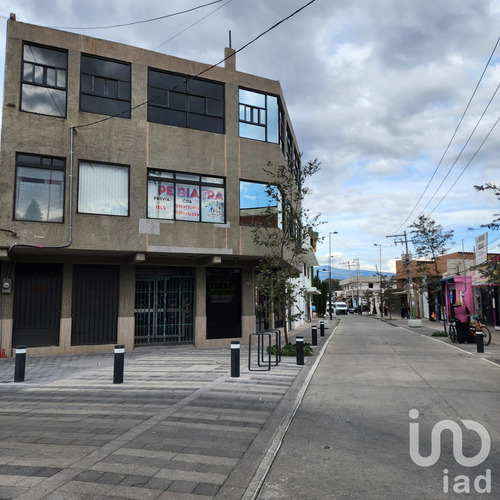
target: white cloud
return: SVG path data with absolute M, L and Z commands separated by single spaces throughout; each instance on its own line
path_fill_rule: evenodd
M 392 244 L 385 236 L 396 230 L 407 218 L 434 175 L 428 189 L 406 226 L 415 219 L 443 180 L 443 185 L 429 205 L 431 211 L 460 175 L 499 115 L 500 95 L 496 96 L 469 145 L 444 182 L 445 177 L 500 81 L 500 51 L 495 54 L 458 133 L 441 165 L 437 168 L 495 44 L 500 23 L 500 0 L 469 0 L 463 3 L 443 0 L 404 2 L 400 0 L 359 0 L 352 2 L 330 0 L 317 1 L 237 54 L 237 69 L 280 81 L 304 160 L 318 158 L 323 168 L 310 183 L 314 193 L 307 205 L 313 210 L 321 212 L 327 224 L 319 229 L 324 234 L 336 230 L 335 249 L 343 258 L 360 258 L 361 265 L 372 266 L 378 263 L 379 254 L 373 243 Z M 177 56 L 212 64 L 221 60 L 231 32 L 233 48 L 237 49 L 303 5 L 305 0 L 283 0 L 279 2 L 234 0 L 156 22 L 106 30 L 76 30 L 89 35 L 153 49 Z M 51 26 L 92 26 L 118 24 L 160 16 L 201 5 L 197 0 L 182 0 L 137 2 L 130 0 L 115 2 L 63 0 L 0 0 L 0 14 L 16 13 L 20 21 Z M 472 249 L 475 233 L 466 229 L 489 221 L 498 206 L 498 200 L 486 193 L 476 193 L 472 186 L 489 182 L 500 183 L 498 159 L 500 125 L 493 133 L 433 214 L 436 221 L 465 239 L 467 251 Z M 318 255 L 328 256 L 328 239 L 319 245 Z M 0 62 L 3 66 L 5 32 L 0 34 Z

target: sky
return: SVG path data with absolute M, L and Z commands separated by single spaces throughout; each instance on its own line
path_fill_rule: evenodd
M 491 191 L 477 192 L 474 187 L 488 182 L 500 185 L 500 125 L 495 125 L 500 116 L 500 43 L 500 0 L 218 0 L 142 0 L 13 0 L 0 2 L 0 92 L 3 88 L 6 19 L 14 12 L 18 21 L 46 26 L 127 44 L 209 64 L 221 62 L 229 42 L 236 51 L 263 34 L 236 55 L 237 70 L 280 81 L 303 162 L 318 160 L 322 167 L 309 181 L 310 192 L 305 203 L 313 214 L 319 213 L 322 223 L 317 229 L 323 239 L 316 248 L 320 266 L 341 267 L 359 259 L 360 269 L 395 271 L 395 261 L 405 249 L 388 235 L 403 234 L 422 213 L 455 234 L 448 251 L 473 251 L 476 237 L 488 231 L 489 252 L 500 252 L 500 232 L 480 228 L 500 212 L 499 201 Z

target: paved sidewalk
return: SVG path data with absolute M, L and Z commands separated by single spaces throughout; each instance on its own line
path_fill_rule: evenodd
M 114 353 L 104 354 L 26 357 L 25 382 L 13 383 L 15 358 L 0 359 L 0 499 L 118 499 L 229 499 L 250 498 L 258 484 L 263 462 L 273 441 L 291 419 L 298 397 L 316 358 L 337 323 L 335 319 L 331 323 L 325 320 L 326 336 L 322 338 L 318 327 L 318 346 L 302 367 L 296 365 L 295 358 L 282 358 L 282 362 L 267 372 L 248 371 L 248 347 L 241 346 L 241 377 L 230 378 L 230 348 L 195 348 L 191 346 L 141 347 L 125 355 L 124 384 L 113 384 Z M 302 333 L 306 342 L 311 342 L 311 324 L 291 332 L 291 338 Z
M 450 344 L 457 348 L 467 352 L 472 355 L 478 356 L 494 363 L 500 364 L 500 330 L 495 330 L 494 326 L 488 326 L 492 337 L 490 345 L 484 347 L 484 353 L 477 353 L 477 344 L 462 344 L 452 343 L 448 337 L 433 337 L 435 340 Z M 427 319 L 421 319 L 422 327 L 412 327 L 408 326 L 408 320 L 399 318 L 390 318 L 384 317 L 383 319 L 378 316 L 373 316 L 373 318 L 391 325 L 403 328 L 423 335 L 430 336 L 435 332 L 444 332 L 443 322 L 436 323 Z

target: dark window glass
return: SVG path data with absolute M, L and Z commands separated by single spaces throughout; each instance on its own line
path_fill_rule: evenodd
M 81 62 L 81 110 L 94 113 L 130 118 L 131 82 L 131 70 L 129 64 L 94 57 L 90 56 L 82 55 Z
M 151 69 L 149 73 L 148 102 L 148 121 L 218 133 L 224 133 L 224 85 L 220 83 L 207 81 L 181 75 L 166 73 Z
M 21 109 L 24 111 L 52 116 L 66 117 L 66 88 L 67 52 L 33 45 L 26 43 L 23 48 L 23 63 L 21 93 Z

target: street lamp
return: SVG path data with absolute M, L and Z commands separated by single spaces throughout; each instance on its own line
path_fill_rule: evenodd
M 382 245 L 380 244 L 375 243 L 374 246 L 378 246 L 380 251 L 379 266 L 379 287 L 380 307 L 380 311 L 381 319 L 383 316 L 382 297 L 381 278 L 382 274 L 380 273 L 382 272 L 381 265 L 381 253 Z
M 332 319 L 332 302 L 331 277 L 331 235 L 334 234 L 339 234 L 337 233 L 339 232 L 335 231 L 333 232 L 329 232 L 329 316 L 330 322 Z

